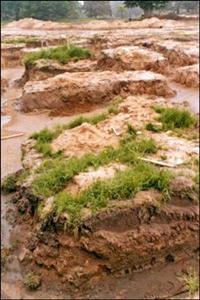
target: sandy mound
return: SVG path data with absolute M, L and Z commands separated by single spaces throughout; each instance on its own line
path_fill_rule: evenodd
M 81 156 L 87 153 L 98 153 L 103 149 L 108 146 L 115 145 L 118 143 L 118 139 L 108 134 L 104 133 L 100 130 L 93 126 L 87 123 L 83 123 L 82 125 L 70 130 L 67 130 L 58 137 L 57 139 L 53 141 L 52 146 L 53 151 L 63 150 L 65 156 L 69 157 L 76 156 Z

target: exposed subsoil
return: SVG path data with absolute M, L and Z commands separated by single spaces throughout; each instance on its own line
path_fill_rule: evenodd
M 33 215 L 33 208 L 21 191 L 15 195 L 3 196 L 1 210 L 2 224 L 1 231 L 3 248 L 9 249 L 8 259 L 2 273 L 2 299 L 158 299 L 186 298 L 188 294 L 182 279 L 193 269 L 198 273 L 198 228 L 199 212 L 196 204 L 190 200 L 180 197 L 181 189 L 176 196 L 166 205 L 158 207 L 160 195 L 154 191 L 138 193 L 133 200 L 110 203 L 111 207 L 101 211 L 95 216 L 90 216 L 86 210 L 85 216 L 76 233 L 61 230 L 66 216 L 62 216 L 58 221 L 51 217 L 44 223 L 38 222 L 37 214 Z M 28 81 L 24 87 L 15 82 L 24 77 L 24 69 L 19 66 L 18 52 L 9 66 L 4 60 L 3 76 L 6 80 L 2 94 L 4 99 L 3 114 L 12 118 L 3 127 L 1 132 L 3 137 L 13 134 L 22 133 L 20 137 L 2 140 L 1 147 L 2 159 L 1 178 L 22 168 L 21 153 L 21 144 L 34 132 L 58 123 L 67 123 L 73 117 L 62 117 L 62 114 L 74 115 L 78 113 L 90 111 L 89 115 L 96 114 L 105 110 L 103 101 L 112 99 L 113 95 L 119 94 L 126 97 L 132 93 L 141 93 L 153 94 L 152 101 L 159 96 L 167 97 L 170 104 L 187 102 L 194 112 L 199 114 L 198 88 L 192 84 L 174 83 L 172 76 L 162 79 L 158 87 L 152 87 L 152 81 L 147 85 L 134 84 L 128 76 L 128 85 L 124 80 L 113 85 L 112 77 L 120 78 L 120 74 L 110 72 L 108 76 L 101 75 L 100 68 L 96 80 L 93 66 L 85 67 L 84 63 L 78 66 L 77 72 L 86 72 L 87 76 L 70 74 L 70 65 L 65 76 L 54 74 L 50 65 L 50 75 L 44 75 L 42 70 L 38 81 Z M 69 133 L 65 132 L 55 142 L 55 151 L 63 146 L 67 156 L 72 156 L 74 151 L 78 156 L 90 146 L 96 152 L 106 144 L 106 135 L 108 135 L 108 144 L 116 144 L 118 139 L 109 136 L 109 122 L 104 121 L 94 128 L 85 124 L 74 129 Z M 65 26 L 61 24 L 56 26 L 50 22 L 42 23 L 32 20 L 21 20 L 17 29 L 15 23 L 11 24 L 5 29 L 4 34 L 15 35 L 21 31 L 31 34 L 45 25 L 47 31 L 69 28 L 78 31 L 74 34 L 89 36 L 87 29 L 100 30 L 119 28 L 126 30 L 127 24 L 105 22 Z M 157 32 L 170 29 L 174 26 L 184 30 L 185 24 L 172 21 L 149 19 L 131 25 L 130 28 L 146 28 L 147 31 L 159 28 Z M 42 276 L 42 284 L 36 292 L 30 292 L 23 286 L 23 276 L 31 270 L 35 271 Z M 166 56 L 171 64 L 175 63 L 179 67 L 185 64 L 189 54 L 183 54 L 176 50 L 172 59 L 168 51 Z M 74 179 L 72 190 L 78 191 L 88 184 L 87 175 L 83 173 Z M 104 170 L 93 172 L 89 181 L 100 177 L 113 176 L 113 169 Z M 143 115 L 135 104 L 131 109 L 135 110 L 135 116 L 131 115 L 132 120 L 138 118 L 137 124 L 149 117 Z M 58 101 L 58 109 L 48 110 L 54 101 L 55 95 L 64 97 L 64 104 Z M 33 106 L 33 112 L 26 113 L 20 112 L 24 104 Z M 77 146 L 76 138 L 80 134 L 84 141 L 78 140 L 85 147 Z M 196 55 L 192 54 L 188 64 L 196 64 Z M 71 133 L 72 147 L 66 147 Z M 119 72 L 126 71 L 126 60 Z M 25 214 L 19 215 L 18 208 L 25 210 Z M 154 76 L 159 78 L 161 71 L 157 70 Z M 72 105 L 77 98 L 81 102 L 77 105 Z M 47 106 L 39 104 L 42 97 Z M 69 112 L 64 111 L 68 100 Z M 148 70 L 149 66 L 143 66 L 138 68 Z M 60 87 L 59 93 L 52 83 Z M 182 56 L 184 62 L 176 63 Z M 72 80 L 70 84 L 66 85 L 66 79 Z M 89 101 L 96 97 L 96 104 Z M 153 47 L 157 51 L 162 53 L 162 49 Z M 97 135 L 102 142 L 101 146 L 99 140 L 95 141 Z M 63 73 L 57 65 L 58 74 Z M 192 32 L 196 28 L 191 24 Z M 67 95 L 61 91 L 70 91 Z M 57 75 L 62 80 L 56 80 Z M 30 92 L 26 93 L 28 85 Z M 76 91 L 80 85 L 80 91 Z

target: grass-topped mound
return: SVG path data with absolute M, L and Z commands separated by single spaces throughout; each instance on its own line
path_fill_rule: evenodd
M 29 65 L 34 64 L 34 62 L 40 59 L 56 60 L 62 64 L 64 64 L 71 60 L 76 61 L 82 59 L 91 57 L 91 53 L 90 50 L 81 48 L 73 45 L 62 45 L 64 46 L 59 46 L 55 48 L 42 49 L 42 50 L 28 54 L 25 56 L 24 61 L 25 65 Z
M 59 214 L 66 211 L 70 218 L 69 222 L 72 226 L 76 225 L 80 222 L 81 218 L 81 209 L 86 208 L 91 209 L 93 213 L 97 212 L 99 209 L 107 207 L 109 201 L 113 200 L 117 200 L 130 199 L 134 197 L 136 193 L 142 190 L 146 190 L 153 189 L 163 192 L 163 196 L 168 196 L 168 191 L 171 175 L 168 171 L 162 170 L 149 164 L 144 163 L 140 161 L 136 161 L 138 162 L 131 166 L 125 171 L 119 171 L 113 179 L 108 180 L 98 181 L 93 184 L 86 190 L 74 196 L 69 194 L 64 191 L 57 194 L 55 198 L 55 209 L 57 214 Z
M 117 97 L 108 108 L 107 112 L 95 115 L 90 117 L 80 116 L 76 118 L 67 124 L 55 126 L 55 127 L 51 129 L 45 128 L 39 132 L 33 133 L 31 136 L 32 139 L 36 140 L 36 143 L 35 148 L 38 152 L 43 154 L 44 157 L 56 157 L 61 155 L 61 152 L 53 153 L 50 145 L 52 141 L 56 138 L 65 130 L 72 129 L 76 127 L 81 125 L 86 122 L 92 125 L 96 125 L 100 122 L 107 119 L 110 116 L 114 114 L 118 114 L 119 112 L 119 105 L 123 100 L 123 98 L 119 97 Z
M 54 195 L 63 189 L 72 178 L 79 173 L 87 170 L 87 168 L 92 166 L 96 168 L 102 165 L 105 165 L 111 162 L 119 162 L 124 163 L 130 165 L 134 165 L 138 160 L 138 156 L 142 156 L 146 153 L 155 153 L 157 149 L 155 142 L 151 139 L 145 139 L 137 140 L 133 136 L 131 140 L 130 135 L 126 135 L 128 136 L 122 140 L 120 146 L 115 149 L 111 147 L 104 150 L 98 154 L 87 154 L 80 158 L 76 158 L 66 159 L 60 158 L 47 160 L 38 168 L 37 172 L 38 174 L 32 184 L 33 191 L 36 195 L 44 197 L 48 197 Z

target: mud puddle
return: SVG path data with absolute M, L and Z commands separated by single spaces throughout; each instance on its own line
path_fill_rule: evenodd
M 170 99 L 173 103 L 184 103 L 186 100 L 188 103 L 190 108 L 194 113 L 198 114 L 199 112 L 199 90 L 198 88 L 194 89 L 195 88 L 189 88 L 182 85 L 174 82 L 170 82 L 170 87 L 174 90 L 176 90 L 177 94 L 176 96 Z

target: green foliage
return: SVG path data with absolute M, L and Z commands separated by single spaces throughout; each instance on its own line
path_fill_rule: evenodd
M 136 137 L 137 133 L 137 131 L 132 125 L 128 123 L 127 126 L 127 133 L 131 136 Z
M 16 191 L 17 176 L 14 174 L 10 174 L 12 175 L 8 175 L 3 181 L 1 185 L 1 190 L 5 193 L 10 193 Z
M 9 44 L 20 44 L 22 43 L 27 44 L 31 44 L 35 42 L 39 42 L 39 40 L 38 39 L 34 37 L 29 37 L 31 38 L 27 37 L 26 38 L 21 37 L 21 38 L 10 39 L 6 39 L 2 40 L 2 43 Z
M 71 60 L 79 60 L 81 59 L 88 58 L 92 55 L 88 49 L 84 49 L 77 47 L 73 45 L 63 45 L 55 48 L 43 49 L 39 51 L 27 54 L 24 59 L 25 66 L 26 65 L 34 64 L 34 62 L 40 59 L 56 60 L 63 64 L 64 64 Z
M 197 291 L 198 291 L 199 285 L 199 280 L 197 274 L 196 275 L 195 271 L 190 271 L 188 275 L 183 278 L 183 280 L 185 283 L 187 289 L 189 293 L 190 297 Z
M 127 142 L 124 140 L 121 144 L 118 149 L 108 148 L 104 150 L 100 153 L 96 155 L 94 154 L 87 154 L 80 158 L 62 159 L 59 158 L 52 160 L 45 161 L 37 170 L 38 176 L 33 180 L 32 187 L 34 194 L 46 197 L 52 196 L 62 190 L 71 179 L 76 175 L 81 172 L 86 171 L 88 167 L 92 166 L 96 168 L 101 165 L 107 164 L 113 161 L 120 161 L 120 162 L 134 165 L 137 161 L 137 157 L 139 154 L 142 155 L 146 153 L 153 153 L 157 150 L 155 142 L 151 139 L 145 139 L 136 141 L 133 137 L 131 141 L 129 138 Z
M 81 116 L 76 118 L 72 121 L 65 125 L 61 126 L 56 126 L 55 128 L 51 129 L 46 128 L 42 130 L 39 132 L 34 133 L 30 138 L 35 139 L 36 141 L 35 149 L 46 157 L 57 157 L 61 155 L 63 153 L 59 152 L 53 153 L 51 149 L 51 147 L 50 143 L 56 138 L 65 130 L 74 128 L 81 125 L 82 123 L 87 122 L 93 125 L 95 125 L 99 122 L 104 120 L 108 117 L 108 113 L 104 113 L 90 117 L 85 117 Z
M 156 1 L 158 0 L 152 1 L 139 0 L 134 1 L 134 0 L 132 1 L 124 1 L 124 3 L 127 8 L 138 7 L 138 6 L 144 10 L 144 14 L 148 17 L 151 16 L 153 9 L 159 9 L 164 8 L 169 1 Z
M 196 119 L 190 112 L 186 110 L 182 110 L 177 108 L 155 108 L 156 112 L 160 113 L 160 117 L 158 119 L 162 124 L 163 130 L 172 130 L 176 128 L 187 128 L 192 127 L 196 124 L 197 120 Z
M 134 166 L 122 172 L 118 172 L 114 178 L 109 180 L 98 181 L 93 184 L 86 190 L 75 196 L 70 195 L 63 191 L 55 196 L 55 205 L 56 211 L 59 215 L 62 212 L 67 212 L 70 217 L 70 223 L 74 226 L 78 225 L 81 219 L 81 209 L 85 207 L 92 209 L 93 212 L 95 212 L 102 208 L 107 206 L 110 200 L 116 200 L 129 199 L 133 197 L 138 191 L 142 190 L 155 189 L 162 192 L 168 197 L 169 184 L 171 176 L 169 172 L 161 170 L 151 165 L 144 163 L 140 161 Z
M 25 18 L 30 17 L 39 19 L 44 20 L 57 20 L 68 17 L 69 18 L 77 18 L 79 14 L 80 10 L 80 5 L 78 1 L 1 1 L 2 16 L 0 17 L 4 20 L 17 20 L 21 18 Z
M 145 125 L 147 126 L 145 128 L 150 131 L 155 132 L 160 132 L 162 129 L 163 128 L 155 124 L 149 123 Z
M 85 12 L 88 17 L 108 16 L 111 16 L 111 10 L 109 1 L 84 1 L 84 4 L 83 8 Z
M 27 274 L 24 279 L 24 284 L 28 289 L 33 290 L 37 289 L 41 284 L 41 277 L 33 272 L 31 272 Z

